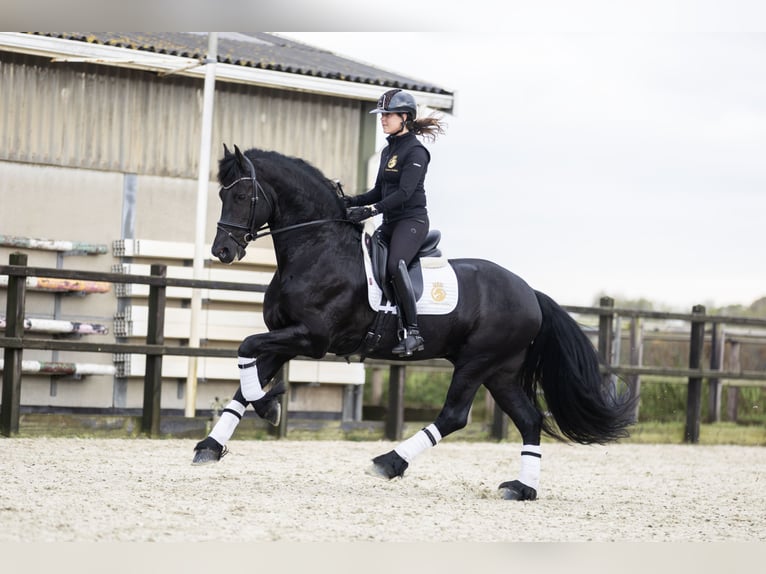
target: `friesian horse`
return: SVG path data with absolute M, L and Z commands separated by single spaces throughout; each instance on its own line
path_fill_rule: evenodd
M 634 398 L 605 382 L 596 350 L 573 318 L 548 296 L 531 288 L 522 278 L 492 262 L 480 259 L 450 259 L 460 293 L 452 312 L 419 317 L 426 348 L 407 360 L 444 358 L 455 366 L 443 406 L 435 421 L 386 453 L 373 459 L 372 471 L 387 479 L 403 476 L 409 464 L 419 454 L 466 425 L 472 401 L 482 383 L 519 430 L 522 441 L 519 477 L 499 485 L 500 496 L 513 500 L 535 500 L 540 479 L 541 431 L 561 441 L 588 444 L 610 442 L 626 436 L 633 421 Z M 366 276 L 362 256 L 362 229 L 348 220 L 336 185 L 308 162 L 272 151 L 229 149 L 224 144 L 224 156 L 219 162 L 221 215 L 211 253 L 225 264 L 243 258 L 248 243 L 265 234 L 272 235 L 278 268 L 264 296 L 263 313 L 268 332 L 247 336 L 238 348 L 240 386 L 208 437 L 195 445 L 194 464 L 219 461 L 248 404 L 252 404 L 257 414 L 275 425 L 279 423 L 283 384 L 271 381 L 286 362 L 298 356 L 320 359 L 329 353 L 349 358 L 360 350 L 377 314 L 368 303 Z M 387 326 L 369 358 L 402 360 L 389 352 L 397 341 L 397 326 Z

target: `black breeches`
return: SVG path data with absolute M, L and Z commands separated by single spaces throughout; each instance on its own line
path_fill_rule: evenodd
M 399 260 L 404 260 L 406 265 L 410 264 L 420 248 L 429 230 L 429 221 L 427 216 L 419 216 L 418 218 L 404 219 L 389 223 L 383 223 L 380 227 L 381 233 L 388 239 L 389 249 L 387 264 L 387 272 L 389 277 L 393 277 L 396 273 Z

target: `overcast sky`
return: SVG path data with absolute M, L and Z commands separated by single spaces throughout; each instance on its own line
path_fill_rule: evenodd
M 456 114 L 446 116 L 449 132 L 430 148 L 433 156 L 426 183 L 432 227 L 442 230 L 444 252 L 451 257 L 479 257 L 500 263 L 563 304 L 589 305 L 601 294 L 634 299 L 644 297 L 660 305 L 688 311 L 693 305 L 747 304 L 766 295 L 766 36 L 763 32 L 703 27 L 699 30 L 663 31 L 622 29 L 613 33 L 597 31 L 414 33 L 281 33 L 310 44 L 456 91 Z

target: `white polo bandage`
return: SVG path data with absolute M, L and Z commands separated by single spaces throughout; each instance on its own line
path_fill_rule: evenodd
M 246 406 L 233 399 L 224 409 L 221 413 L 220 417 L 209 436 L 216 440 L 219 444 L 224 445 L 229 441 L 246 410 Z
M 259 377 L 257 368 L 256 359 L 252 358 L 238 357 L 238 363 L 241 389 L 244 397 L 247 401 L 254 401 L 260 399 L 265 395 Z
M 419 431 L 414 435 L 397 446 L 394 450 L 400 456 L 409 463 L 418 455 L 427 449 L 435 446 L 443 438 L 436 426 L 432 423 L 423 429 Z
M 523 445 L 521 452 L 521 468 L 518 480 L 527 486 L 538 489 L 541 470 L 541 449 L 540 445 Z

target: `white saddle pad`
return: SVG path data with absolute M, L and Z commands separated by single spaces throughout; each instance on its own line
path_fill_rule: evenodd
M 421 258 L 421 265 L 423 276 L 423 292 L 417 303 L 417 315 L 441 315 L 451 313 L 455 308 L 458 301 L 458 284 L 456 274 L 446 258 L 441 257 L 435 258 Z M 389 302 L 381 305 L 383 293 L 374 278 L 371 261 L 363 237 L 361 243 L 368 289 L 368 301 L 372 310 L 396 313 L 396 307 Z

